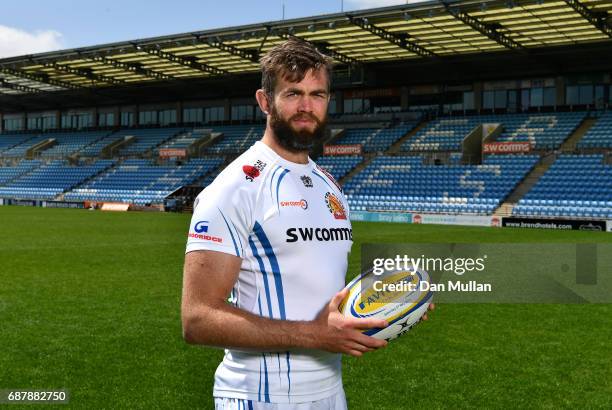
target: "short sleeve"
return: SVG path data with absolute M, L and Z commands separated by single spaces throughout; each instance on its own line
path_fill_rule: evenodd
M 227 253 L 240 257 L 244 257 L 244 248 L 247 244 L 248 236 L 251 230 L 253 218 L 251 212 L 252 208 L 248 190 L 234 184 L 212 183 L 196 199 L 194 206 L 194 211 L 190 225 L 187 242 L 186 253 L 199 250 L 212 250 Z

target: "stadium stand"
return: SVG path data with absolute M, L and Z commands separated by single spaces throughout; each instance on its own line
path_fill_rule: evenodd
M 40 166 L 42 162 L 38 160 L 22 160 L 15 166 L 4 166 L 0 167 L 0 186 L 6 184 L 15 179 Z
M 353 169 L 361 162 L 363 161 L 363 157 L 359 156 L 348 156 L 342 157 L 326 156 L 322 156 L 317 159 L 316 163 L 320 166 L 326 170 L 337 180 L 341 179 Z
M 588 148 L 612 148 L 612 111 L 606 111 L 597 121 L 594 126 L 590 128 L 584 137 L 577 143 L 577 148 L 581 149 Z
M 590 155 L 561 155 L 537 183 L 519 202 L 513 210 L 513 215 L 530 216 L 567 217 L 612 218 L 612 165 L 602 163 L 604 159 L 603 154 L 594 154 Z
M 207 152 L 217 154 L 225 153 L 230 154 L 236 154 L 241 153 L 247 149 L 263 136 L 264 129 L 264 125 L 238 125 L 234 126 L 224 126 L 214 127 L 213 131 L 216 132 L 223 133 L 222 140 L 207 148 Z
M 0 166 L 0 196 L 4 198 L 49 200 L 64 194 L 63 199 L 73 201 L 120 201 L 143 205 L 162 203 L 166 197 L 180 187 L 196 182 L 205 187 L 218 175 L 219 167 L 228 158 L 243 151 L 263 135 L 261 125 L 214 126 L 213 132 L 222 132 L 224 137 L 208 149 L 216 157 L 192 159 L 182 165 L 155 165 L 148 159 L 126 159 L 159 148 L 184 148 L 190 146 L 198 136 L 193 136 L 190 128 L 127 129 L 118 131 L 56 132 L 41 134 L 4 134 L 0 140 L 1 157 L 5 166 Z M 434 119 L 401 148 L 415 151 L 412 156 L 378 156 L 364 169 L 344 184 L 351 210 L 491 214 L 524 177 L 539 159 L 539 155 L 490 155 L 478 166 L 461 164 L 460 140 L 478 124 L 500 122 L 505 127 L 499 141 L 530 140 L 537 147 L 549 150 L 556 148 L 580 123 L 587 113 L 485 115 L 459 118 Z M 561 156 L 539 182 L 514 208 L 513 215 L 530 216 L 539 215 L 550 216 L 610 218 L 612 191 L 612 166 L 603 164 L 603 154 Z M 351 128 L 336 142 L 340 144 L 363 144 L 365 152 L 384 151 L 414 127 L 415 123 L 404 123 L 391 128 Z M 75 153 L 85 157 L 98 157 L 105 146 L 132 134 L 136 140 L 119 151 L 114 161 L 100 161 L 76 166 L 51 158 L 68 156 Z M 316 161 L 339 181 L 364 160 L 364 156 L 321 156 Z M 609 112 L 603 114 L 580 143 L 582 147 L 597 148 L 605 147 L 611 136 L 612 116 Z M 452 150 L 445 165 L 424 165 L 422 156 L 413 156 L 422 150 Z M 56 138 L 57 144 L 41 152 L 38 160 L 23 160 L 29 148 L 48 138 Z
M 451 153 L 449 157 L 449 164 L 452 165 L 460 165 L 461 163 L 462 157 L 462 153 Z
M 7 149 L 2 152 L 2 156 L 6 158 L 20 158 L 24 157 L 27 151 L 35 145 L 50 137 L 46 135 L 38 135 L 32 136 L 30 134 L 30 138 L 25 139 L 19 144 L 15 145 L 11 148 Z
M 119 152 L 119 156 L 133 156 L 144 153 L 152 149 L 173 137 L 177 134 L 183 132 L 184 128 L 149 128 L 145 129 L 137 129 L 121 130 L 113 135 L 118 139 L 128 136 L 133 136 L 137 139 L 134 142 L 123 148 Z
M 516 185 L 538 161 L 539 155 L 491 155 L 485 159 L 484 164 L 475 166 L 465 165 L 423 165 L 423 158 L 419 156 L 405 156 L 399 157 L 381 156 L 376 158 L 344 186 L 351 209 L 356 210 L 404 211 L 491 214 Z
M 463 118 L 444 118 L 432 121 L 429 125 L 417 132 L 415 136 L 402 144 L 401 151 L 433 151 L 460 150 L 462 141 L 468 133 L 474 129 L 480 122 L 480 117 L 467 117 Z
M 114 134 L 114 133 L 99 139 L 93 143 L 85 147 L 78 152 L 79 156 L 90 157 L 97 157 L 101 155 L 103 149 L 109 145 L 122 139 L 126 136 L 122 134 Z
M 414 123 L 403 123 L 394 127 L 386 128 L 351 128 L 346 130 L 343 136 L 333 143 L 338 144 L 359 144 L 363 145 L 363 150 L 366 152 L 385 151 L 389 149 L 391 145 L 413 129 L 418 124 Z
M 63 157 L 68 156 L 78 151 L 100 139 L 109 134 L 109 131 L 89 131 L 91 132 L 52 133 L 44 135 L 49 138 L 54 138 L 57 144 L 41 152 L 41 157 Z
M 491 123 L 502 122 L 505 131 L 496 140 L 501 142 L 508 141 L 528 141 L 536 149 L 546 149 L 550 150 L 558 148 L 561 144 L 578 126 L 585 116 L 585 112 L 576 112 L 572 113 L 560 113 L 540 114 L 536 115 L 530 114 L 512 114 L 504 116 L 485 116 L 481 117 L 483 123 Z
M 58 50 L 38 56 L 26 55 L 0 59 L 0 184 L 4 198 L 94 199 L 148 204 L 183 195 L 185 203 L 218 175 L 219 167 L 241 154 L 264 135 L 263 117 L 252 96 L 259 83 L 257 58 L 292 33 L 328 53 L 339 65 L 331 82 L 328 111 L 330 128 L 342 130 L 330 144 L 359 144 L 364 148 L 359 156 L 319 157 L 314 160 L 344 184 L 353 209 L 477 214 L 586 217 L 609 217 L 610 156 L 606 150 L 612 149 L 612 111 L 612 93 L 609 21 L 599 18 L 612 14 L 612 2 L 599 0 L 566 1 L 534 0 L 525 8 L 513 1 L 495 0 L 481 2 L 461 1 L 406 4 L 377 9 L 334 14 L 291 20 L 269 21 L 264 24 L 176 34 L 109 45 L 93 45 L 77 50 Z M 482 160 L 477 134 L 463 147 L 464 138 L 481 124 L 501 124 L 490 142 L 530 142 L 531 154 L 489 156 Z M 158 165 L 154 161 L 185 154 L 183 165 Z M 65 176 L 57 186 L 49 185 L 45 175 L 52 169 Z M 491 148 L 508 152 L 529 148 L 524 144 L 510 144 Z M 96 175 L 95 160 L 103 157 L 114 161 Z M 507 27 L 503 34 L 475 29 L 476 25 Z M 497 58 L 498 52 L 507 48 L 526 50 Z M 409 38 L 420 45 L 416 49 L 400 39 Z M 448 76 L 448 62 L 453 60 L 453 74 Z M 458 18 L 458 10 L 471 18 Z M 560 152 L 582 156 L 557 156 Z M 186 150 L 161 152 L 165 148 Z
M 201 181 L 200 186 L 205 187 L 212 183 L 219 173 L 217 172 L 213 172 L 208 175 Z
M 428 126 L 421 130 L 412 138 L 402 144 L 401 151 L 460 151 L 462 141 L 478 124 L 499 123 L 503 125 L 503 132 L 496 141 L 529 141 L 535 149 L 556 149 L 578 126 L 585 116 L 586 112 L 575 112 L 573 113 L 523 114 L 488 115 L 453 118 L 442 118 L 431 122 Z
M 24 143 L 28 139 L 32 138 L 32 134 L 0 134 L 0 155 L 4 156 L 4 151 L 8 150 L 20 144 Z
M 202 136 L 194 135 L 192 134 L 191 130 L 185 130 L 184 132 L 179 134 L 174 138 L 159 146 L 158 149 L 169 148 L 183 149 L 188 147 L 200 138 Z
M 69 165 L 67 161 L 61 160 L 54 160 L 34 169 L 30 172 L 25 172 L 21 175 L 0 188 L 0 197 L 16 199 L 28 199 L 49 200 L 53 199 L 60 194 L 74 187 L 106 169 L 115 162 L 111 160 L 100 160 L 88 165 L 78 166 Z M 31 164 L 35 166 L 36 162 L 32 162 L 19 165 L 25 168 Z
M 164 198 L 177 189 L 184 185 L 191 183 L 219 167 L 222 162 L 221 158 L 198 158 L 181 165 L 156 165 L 145 159 L 128 159 L 76 189 L 64 195 L 66 200 L 88 201 L 107 201 L 131 203 L 139 205 L 144 205 L 163 202 Z

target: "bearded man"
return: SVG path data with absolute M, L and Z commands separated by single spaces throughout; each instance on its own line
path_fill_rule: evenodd
M 352 242 L 352 232 L 347 201 L 335 180 L 308 157 L 309 150 L 323 138 L 330 95 L 331 61 L 307 42 L 291 39 L 273 48 L 261 59 L 262 88 L 256 91 L 257 102 L 268 118 L 263 138 L 230 164 L 196 199 L 187 243 L 184 272 L 182 307 L 183 335 L 188 343 L 222 347 L 226 349 L 224 359 L 216 371 L 213 395 L 216 409 L 347 409 L 341 374 L 341 354 L 357 356 L 385 346 L 387 342 L 364 335 L 362 329 L 387 326 L 384 320 L 346 318 L 337 309 L 346 294 L 343 290 Z

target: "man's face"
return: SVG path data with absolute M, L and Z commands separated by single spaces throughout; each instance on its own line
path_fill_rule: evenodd
M 288 81 L 283 78 L 279 78 L 275 87 L 274 100 L 270 106 L 270 125 L 274 132 L 278 143 L 286 149 L 292 152 L 300 152 L 310 150 L 316 142 L 322 141 L 324 135 L 329 97 L 327 73 L 323 70 L 309 70 L 303 80 L 298 83 Z

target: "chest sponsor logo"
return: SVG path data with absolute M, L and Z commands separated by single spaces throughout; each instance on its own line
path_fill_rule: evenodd
M 321 227 L 317 228 L 309 227 L 304 227 L 302 228 L 291 228 L 287 229 L 286 234 L 287 235 L 286 242 L 291 243 L 301 241 L 320 241 L 324 242 L 331 241 L 352 241 L 352 228 L 329 228 Z
M 199 239 L 202 240 L 214 242 L 221 243 L 223 242 L 223 238 L 219 237 L 208 235 L 209 221 L 200 221 L 195 224 L 194 228 L 194 232 L 190 232 L 188 235 L 189 238 Z
M 250 182 L 253 182 L 255 178 L 257 178 L 265 168 L 267 164 L 266 163 L 261 161 L 262 160 L 257 160 L 254 165 L 243 165 L 242 169 L 245 175 L 245 179 Z
M 313 186 L 312 178 L 306 175 L 302 175 L 300 178 L 303 183 L 305 187 L 310 188 L 314 187 Z
M 281 207 L 297 207 L 301 208 L 305 210 L 308 209 L 308 204 L 306 200 L 302 199 L 298 201 L 281 201 L 280 204 Z
M 347 220 L 345 209 L 341 201 L 337 198 L 335 194 L 328 192 L 325 195 L 325 201 L 328 208 L 330 212 L 334 217 L 335 219 L 342 220 Z

